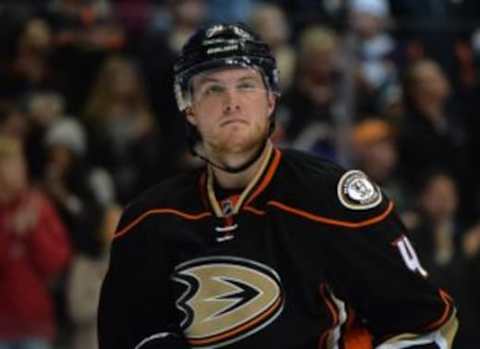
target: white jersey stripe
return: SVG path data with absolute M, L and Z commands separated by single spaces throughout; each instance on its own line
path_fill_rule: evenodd
M 375 349 L 403 349 L 425 344 L 436 344 L 438 347 L 438 349 L 448 349 L 448 343 L 446 339 L 442 335 L 440 331 L 436 331 L 425 335 L 410 339 L 405 339 L 382 344 Z
M 331 297 L 337 309 L 339 318 L 338 325 L 334 328 L 330 332 L 327 342 L 327 348 L 336 349 L 340 349 L 339 341 L 342 335 L 341 330 L 342 326 L 346 323 L 347 319 L 347 314 L 346 307 L 346 303 L 336 297 L 331 290 L 327 289 L 329 294 Z
M 143 346 L 149 342 L 154 340 L 161 339 L 165 338 L 169 336 L 178 336 L 174 333 L 168 332 L 160 332 L 162 333 L 157 333 L 145 338 L 139 343 L 136 345 L 134 349 L 139 349 Z

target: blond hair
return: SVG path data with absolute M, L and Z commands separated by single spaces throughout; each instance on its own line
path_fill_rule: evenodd
M 329 51 L 334 50 L 337 46 L 337 36 L 334 30 L 330 29 L 326 27 L 316 25 L 307 28 L 302 32 L 299 39 L 300 55 L 302 57 L 310 56 L 313 52 L 324 51 Z
M 145 89 L 145 84 L 144 79 L 140 71 L 136 69 L 135 64 L 129 59 L 122 56 L 115 55 L 110 57 L 105 61 L 98 74 L 92 90 L 86 105 L 84 116 L 88 119 L 95 119 L 100 120 L 108 116 L 109 108 L 113 100 L 112 80 L 114 76 L 124 69 L 133 69 L 137 73 L 138 81 L 138 86 L 133 97 L 133 101 L 134 105 L 139 111 L 144 112 L 149 115 L 152 114 L 151 107 Z

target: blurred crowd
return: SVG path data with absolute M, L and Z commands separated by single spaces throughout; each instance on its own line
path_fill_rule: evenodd
M 172 64 L 185 40 L 201 25 L 217 21 L 247 23 L 270 44 L 278 60 L 282 93 L 276 113 L 277 125 L 273 140 L 280 146 L 294 147 L 366 172 L 394 200 L 424 265 L 432 279 L 457 299 L 460 322 L 456 348 L 473 349 L 480 341 L 480 169 L 476 153 L 480 148 L 480 52 L 480 2 L 473 0 L 150 0 L 2 0 L 0 10 L 0 349 L 96 349 L 96 310 L 100 285 L 108 263 L 108 246 L 123 206 L 145 189 L 167 177 L 203 165 L 187 151 L 183 118 L 176 109 L 172 85 Z

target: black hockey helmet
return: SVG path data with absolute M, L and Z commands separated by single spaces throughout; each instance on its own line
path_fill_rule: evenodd
M 177 105 L 182 112 L 190 105 L 191 101 L 189 84 L 192 77 L 197 74 L 212 69 L 231 66 L 250 67 L 257 68 L 262 74 L 267 88 L 275 94 L 279 95 L 278 71 L 275 59 L 268 45 L 255 33 L 244 24 L 215 24 L 197 31 L 188 41 L 183 48 L 180 56 L 174 66 L 174 73 L 175 77 L 174 86 Z

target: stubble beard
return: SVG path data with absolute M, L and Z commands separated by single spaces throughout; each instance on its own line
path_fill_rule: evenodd
M 243 154 L 247 155 L 256 152 L 258 148 L 262 145 L 268 136 L 269 123 L 267 121 L 266 125 L 258 125 L 253 129 L 245 131 L 243 130 L 238 130 L 234 128 L 229 132 L 225 132 L 213 142 L 209 142 L 207 146 L 212 155 L 219 160 L 223 160 L 229 156 L 234 155 L 240 156 Z

